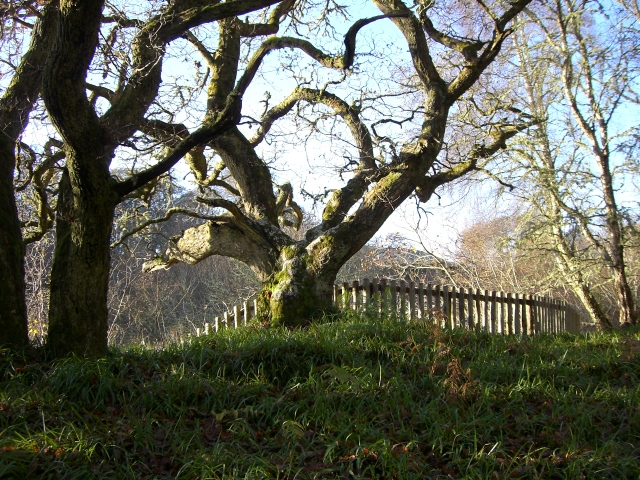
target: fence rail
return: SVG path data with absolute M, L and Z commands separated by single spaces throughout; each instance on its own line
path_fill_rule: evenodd
M 580 332 L 581 324 L 579 314 L 570 306 L 564 302 L 546 297 L 524 295 L 476 289 L 469 289 L 401 281 L 371 280 L 365 279 L 361 282 L 357 281 L 334 286 L 333 301 L 338 308 L 355 310 L 378 314 L 384 312 L 413 320 L 433 321 L 446 328 L 469 328 L 496 334 L 535 335 L 541 333 Z M 205 323 L 203 329 L 197 329 L 197 336 L 225 328 L 238 328 L 257 315 L 257 298 L 235 307 L 221 317 L 216 317 L 212 323 Z
M 457 328 L 464 327 L 497 334 L 533 335 L 541 333 L 580 332 L 580 316 L 573 308 L 564 302 L 550 298 L 531 295 L 524 295 L 476 289 L 469 289 L 401 281 L 369 280 L 365 279 L 361 282 L 356 281 L 334 286 L 334 302 L 339 308 L 380 312 L 384 311 L 414 320 L 423 320 L 439 322 L 442 327 Z

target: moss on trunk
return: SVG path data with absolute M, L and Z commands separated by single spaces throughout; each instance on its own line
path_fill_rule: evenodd
M 106 353 L 108 328 L 107 295 L 110 264 L 110 236 L 117 196 L 110 189 L 108 176 L 93 179 L 92 188 L 78 188 L 65 172 L 61 182 L 57 213 L 56 242 L 51 278 L 51 293 L 49 315 L 49 328 L 47 346 L 56 355 L 101 356 Z
M 333 309 L 332 296 L 333 283 L 331 278 L 315 276 L 309 267 L 313 265 L 313 258 L 300 246 L 287 246 L 282 249 L 279 264 L 280 269 L 272 275 L 270 281 L 265 283 L 262 296 L 263 308 L 267 307 L 272 325 L 283 325 L 289 327 L 294 327 L 306 324 L 314 316 Z

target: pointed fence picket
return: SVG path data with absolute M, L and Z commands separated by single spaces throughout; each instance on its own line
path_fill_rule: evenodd
M 545 297 L 472 289 L 381 279 L 362 280 L 334 286 L 333 299 L 335 305 L 342 310 L 350 309 L 375 314 L 385 313 L 413 321 L 422 320 L 436 323 L 445 328 L 467 328 L 494 334 L 527 336 L 543 333 L 580 332 L 581 324 L 579 314 L 565 302 Z M 222 317 L 216 317 L 212 323 L 205 323 L 204 329 L 197 329 L 197 336 L 226 328 L 237 328 L 248 323 L 257 313 L 257 298 L 233 308 L 232 312 L 225 312 Z

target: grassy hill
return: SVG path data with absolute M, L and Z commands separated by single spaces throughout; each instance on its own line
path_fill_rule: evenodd
M 24 358 L 0 351 L 0 478 L 117 478 L 251 479 L 366 478 L 404 479 L 443 478 L 640 478 L 640 334 L 635 331 L 521 338 L 445 331 L 428 324 L 347 315 L 316 323 L 303 330 L 264 329 L 256 326 L 195 339 L 162 351 L 144 349 L 112 350 L 107 358 L 91 361 L 72 359 L 47 363 L 40 352 Z

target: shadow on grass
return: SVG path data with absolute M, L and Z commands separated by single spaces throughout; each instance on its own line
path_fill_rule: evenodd
M 554 478 L 636 478 L 640 473 L 636 458 L 640 457 L 640 360 L 637 352 L 638 332 L 592 334 L 588 336 L 493 337 L 485 334 L 443 331 L 431 325 L 350 316 L 337 321 L 316 323 L 299 330 L 249 328 L 218 333 L 160 351 L 140 349 L 112 350 L 106 358 L 89 361 L 66 359 L 53 362 L 1 353 L 3 380 L 0 388 L 0 478 L 352 478 Z

